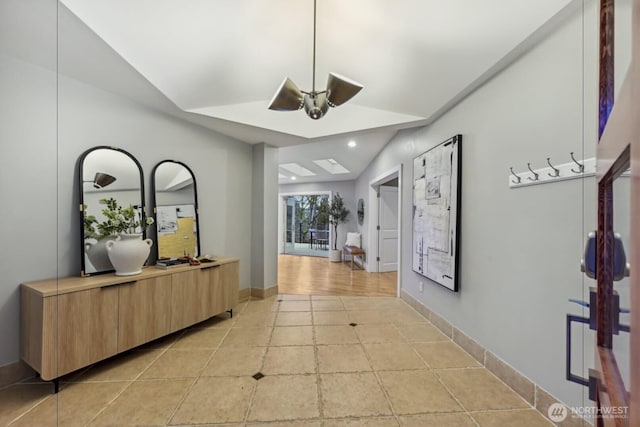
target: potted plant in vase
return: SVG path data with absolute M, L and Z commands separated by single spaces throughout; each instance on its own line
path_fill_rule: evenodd
M 331 225 L 333 229 L 333 248 L 329 252 L 329 259 L 333 262 L 340 262 L 342 257 L 342 252 L 337 246 L 338 235 L 337 233 L 339 224 L 346 222 L 350 212 L 344 205 L 344 201 L 340 195 L 336 193 L 329 202 L 325 199 L 320 205 L 320 212 L 328 218 L 328 221 Z
M 145 218 L 143 213 L 138 214 L 133 206 L 121 207 L 114 198 L 100 199 L 99 203 L 107 206 L 101 211 L 106 220 L 100 222 L 93 216 L 85 216 L 84 220 L 85 236 L 89 235 L 99 241 L 106 240 L 106 249 L 109 260 L 116 271 L 116 275 L 125 276 L 139 274 L 143 265 L 148 257 L 153 240 L 149 239 L 142 240 L 142 231 L 155 221 L 150 217 Z

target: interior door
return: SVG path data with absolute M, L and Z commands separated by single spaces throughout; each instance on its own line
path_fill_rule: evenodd
M 379 233 L 379 271 L 384 272 L 397 271 L 398 259 L 398 237 L 399 233 L 398 226 L 398 187 L 386 186 L 380 186 L 379 190 L 380 194 L 379 201 L 379 222 L 380 226 Z
M 596 420 L 597 425 L 640 426 L 640 293 L 640 207 L 640 136 L 639 127 L 640 73 L 639 60 L 640 0 L 633 1 L 632 45 L 632 61 L 617 99 L 613 104 L 613 2 L 609 0 L 601 0 L 600 126 L 601 137 L 596 151 L 598 194 L 597 264 L 596 317 L 597 335 L 595 352 L 596 368 L 593 377 L 595 384 L 595 397 L 600 413 Z M 624 290 L 615 276 L 616 266 L 616 231 L 628 225 L 628 236 L 621 239 L 627 242 L 626 253 L 630 255 L 630 276 L 628 280 L 628 296 L 624 297 Z M 630 339 L 627 345 L 619 344 L 621 316 L 618 305 L 630 303 Z M 623 190 L 622 174 L 630 168 L 628 190 Z M 622 304 L 617 303 L 622 297 Z

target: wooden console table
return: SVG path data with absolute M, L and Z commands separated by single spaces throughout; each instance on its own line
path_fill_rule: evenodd
M 239 260 L 235 258 L 221 258 L 214 262 L 163 270 L 152 267 L 145 267 L 141 274 L 133 276 L 117 276 L 109 274 L 86 277 L 71 277 L 23 283 L 21 287 L 21 358 L 39 373 L 42 379 L 53 381 L 57 393 L 59 377 L 227 311 L 231 313 L 238 300 L 239 280 Z

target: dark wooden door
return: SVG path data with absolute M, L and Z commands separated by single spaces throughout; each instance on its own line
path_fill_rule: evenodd
M 640 426 L 640 231 L 640 27 L 640 0 L 633 0 L 632 47 L 632 62 L 614 104 L 613 99 L 613 0 L 601 0 L 600 47 L 600 139 L 596 152 L 597 162 L 598 206 L 597 255 L 597 323 L 596 360 L 597 381 L 596 390 L 597 404 L 603 413 L 597 420 L 597 425 Z M 628 217 L 630 222 L 627 255 L 631 265 L 629 282 L 630 294 L 630 313 L 629 375 L 625 382 L 618 366 L 614 341 L 619 317 L 614 283 L 614 253 L 615 237 L 614 211 L 616 207 L 629 210 Z M 626 170 L 630 170 L 629 192 L 625 195 L 614 192 L 614 184 Z M 617 197 L 627 197 L 626 203 L 618 203 Z

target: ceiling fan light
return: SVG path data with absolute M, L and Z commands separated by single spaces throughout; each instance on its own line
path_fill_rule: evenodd
M 300 90 L 291 79 L 287 77 L 283 81 L 278 90 L 272 99 L 268 107 L 270 110 L 281 111 L 295 111 L 301 109 L 304 103 L 304 96 Z
M 305 111 L 309 117 L 315 120 L 322 118 L 327 112 L 329 107 L 327 100 L 326 94 L 324 93 L 313 93 L 304 95 L 304 107 Z
M 336 107 L 345 103 L 355 96 L 363 87 L 360 83 L 332 72 L 329 75 L 327 82 L 327 101 L 331 107 Z

